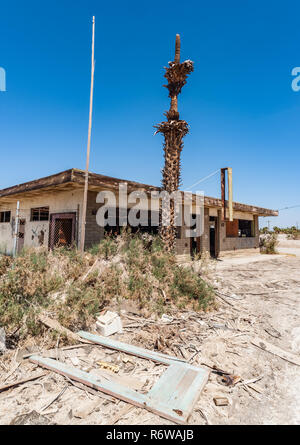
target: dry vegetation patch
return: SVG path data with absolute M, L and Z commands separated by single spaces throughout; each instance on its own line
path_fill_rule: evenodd
M 0 256 L 0 326 L 5 328 L 8 341 L 12 346 L 29 336 L 43 336 L 45 327 L 38 321 L 38 313 L 45 312 L 73 331 L 80 329 L 88 329 L 95 320 L 95 316 L 108 306 L 120 307 L 124 300 L 134 301 L 139 310 L 160 315 L 171 310 L 175 307 L 207 311 L 214 306 L 214 292 L 212 287 L 201 277 L 201 273 L 177 264 L 174 255 L 164 253 L 159 237 L 142 236 L 125 233 L 115 238 L 108 237 L 99 244 L 82 255 L 75 249 L 66 249 L 60 248 L 49 251 L 43 248 L 25 250 L 21 255 L 14 259 L 4 256 Z M 54 342 L 57 333 L 52 332 Z

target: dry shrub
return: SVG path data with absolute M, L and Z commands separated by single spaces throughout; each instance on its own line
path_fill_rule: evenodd
M 125 232 L 120 236 L 114 238 L 108 237 L 95 246 L 90 251 L 83 254 L 74 249 L 59 248 L 52 251 L 42 248 L 25 250 L 18 258 L 0 257 L 0 326 L 4 326 L 8 336 L 13 335 L 17 342 L 28 334 L 35 335 L 42 333 L 43 328 L 36 317 L 40 311 L 46 311 L 70 330 L 88 329 L 95 320 L 95 316 L 104 308 L 113 304 L 119 304 L 126 299 L 134 301 L 139 308 L 159 314 L 170 311 L 174 306 L 206 310 L 214 306 L 214 291 L 200 276 L 189 268 L 182 268 L 177 264 L 173 255 L 165 253 L 159 238 Z
M 270 254 L 276 254 L 277 252 L 276 248 L 278 244 L 277 238 L 277 234 L 273 233 L 267 233 L 260 236 L 260 247 L 261 253 Z

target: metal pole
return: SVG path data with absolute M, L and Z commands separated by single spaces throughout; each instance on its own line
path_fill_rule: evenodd
M 226 168 L 221 168 L 221 191 L 222 209 L 222 221 L 225 221 L 226 219 L 226 191 L 225 174 Z
M 229 221 L 233 221 L 233 200 L 232 181 L 232 168 L 230 167 L 227 168 L 228 186 L 228 201 L 229 217 Z
M 82 253 L 84 251 L 85 239 L 86 212 L 87 208 L 88 183 L 89 160 L 90 156 L 90 148 L 91 136 L 92 120 L 93 98 L 94 74 L 94 46 L 95 24 L 95 18 L 93 15 L 92 38 L 92 50 L 91 73 L 90 99 L 89 118 L 88 134 L 87 151 L 86 161 L 85 180 L 84 189 L 83 202 L 81 222 L 81 226 L 80 249 Z
M 17 251 L 17 245 L 18 235 L 19 217 L 19 210 L 20 204 L 18 200 L 17 202 L 16 214 L 15 221 L 14 239 L 13 251 L 13 255 L 15 258 Z

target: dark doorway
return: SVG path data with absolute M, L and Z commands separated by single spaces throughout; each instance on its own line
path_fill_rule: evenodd
M 51 249 L 55 247 L 66 247 L 70 246 L 74 243 L 75 239 L 75 233 L 76 213 L 58 213 L 56 214 L 52 214 L 50 218 L 50 227 L 49 246 Z
M 213 257 L 217 257 L 216 243 L 217 229 L 217 218 L 215 217 L 210 217 L 209 219 L 210 237 L 210 255 Z
M 193 258 L 199 251 L 198 248 L 198 244 L 197 239 L 196 237 L 192 237 L 190 242 L 191 242 L 191 254 Z
M 199 252 L 200 254 L 200 236 L 196 236 L 198 237 L 191 237 L 190 240 L 190 250 L 191 256 L 194 258 Z M 196 230 L 196 219 L 197 215 L 196 214 L 192 214 L 191 217 L 192 218 L 190 230 Z M 195 223 L 193 224 L 192 225 L 192 220 Z

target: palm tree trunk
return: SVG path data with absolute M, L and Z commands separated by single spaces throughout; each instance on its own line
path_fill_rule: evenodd
M 166 115 L 167 121 L 155 126 L 156 130 L 164 135 L 164 156 L 165 162 L 162 174 L 162 188 L 170 194 L 179 189 L 181 168 L 180 161 L 180 156 L 183 146 L 182 138 L 188 133 L 188 126 L 185 120 L 179 120 L 178 105 L 178 96 L 186 82 L 187 77 L 193 70 L 193 64 L 190 60 L 180 63 L 180 37 L 177 33 L 175 45 L 175 55 L 174 62 L 169 62 L 169 67 L 165 68 L 166 70 L 165 77 L 168 81 L 168 85 L 164 85 L 169 89 L 170 104 L 170 108 Z M 164 198 L 162 201 L 162 215 L 160 231 L 160 235 L 167 251 L 174 251 L 176 240 L 175 207 L 174 199 L 170 201 L 170 211 L 168 200 Z

